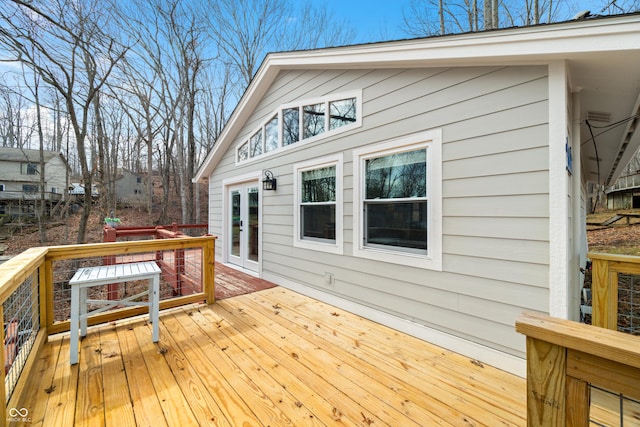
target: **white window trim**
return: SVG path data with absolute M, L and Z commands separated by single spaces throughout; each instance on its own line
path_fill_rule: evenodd
M 433 270 L 442 271 L 442 129 L 437 129 L 417 133 L 404 137 L 376 145 L 353 150 L 353 192 L 354 196 L 353 211 L 353 231 L 354 237 L 353 256 L 384 262 L 389 262 L 409 266 Z M 363 190 L 364 192 L 364 162 L 367 158 L 427 147 L 427 187 L 428 209 L 428 229 L 427 254 L 418 254 L 400 250 L 386 249 L 364 245 Z
M 339 154 L 315 159 L 295 164 L 294 169 L 293 183 L 294 189 L 294 210 L 293 214 L 294 222 L 294 232 L 293 245 L 296 247 L 326 252 L 336 254 L 343 254 L 343 156 L 341 152 Z M 300 224 L 301 172 L 326 167 L 335 165 L 336 171 L 336 190 L 335 213 L 336 217 L 335 226 L 336 237 L 335 242 L 323 242 L 319 240 L 309 240 L 300 238 L 301 229 Z
M 362 90 L 356 90 L 347 92 L 330 94 L 322 97 L 311 98 L 280 105 L 273 111 L 268 114 L 266 119 L 262 122 L 259 127 L 255 128 L 245 137 L 238 141 L 235 148 L 235 165 L 246 165 L 273 155 L 283 153 L 291 150 L 295 150 L 307 144 L 315 142 L 322 139 L 332 137 L 341 133 L 349 131 L 362 126 Z M 349 98 L 356 98 L 356 119 L 354 123 L 329 130 L 327 125 L 324 132 L 315 136 L 297 141 L 297 142 L 287 146 L 282 146 L 283 139 L 282 130 L 283 110 L 291 108 L 302 108 L 303 106 L 321 103 L 328 103 Z M 266 152 L 254 157 L 249 157 L 245 160 L 241 161 L 238 160 L 238 152 L 241 146 L 247 141 L 250 152 L 250 138 L 258 132 L 261 131 L 263 135 L 263 145 L 265 140 L 265 125 L 274 118 L 275 115 L 278 119 L 278 148 L 272 151 Z M 303 114 L 299 114 L 299 129 L 303 130 Z M 325 115 L 329 115 L 328 107 Z

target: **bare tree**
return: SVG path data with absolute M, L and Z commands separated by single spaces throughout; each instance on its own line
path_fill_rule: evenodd
M 546 22 L 553 22 L 563 19 L 572 18 L 574 11 L 569 3 L 564 0 L 497 0 L 483 0 L 479 7 L 479 0 L 456 0 L 452 1 L 432 0 L 412 0 L 403 12 L 403 29 L 407 34 L 420 37 L 438 34 L 456 33 L 495 29 L 503 27 L 535 25 Z
M 14 56 L 33 72 L 39 75 L 43 81 L 55 89 L 63 97 L 73 130 L 85 188 L 85 197 L 90 197 L 93 179 L 86 144 L 90 110 L 95 96 L 105 84 L 116 63 L 122 59 L 127 49 L 123 47 L 104 30 L 108 28 L 108 18 L 96 2 L 87 1 L 73 2 L 60 1 L 43 3 L 19 0 L 6 0 L 0 7 L 0 19 L 2 23 L 0 30 L 0 44 L 7 48 Z M 88 200 L 84 203 L 78 232 L 77 243 L 84 243 L 86 228 L 92 205 Z M 34 26 L 38 26 L 38 38 L 30 29 Z

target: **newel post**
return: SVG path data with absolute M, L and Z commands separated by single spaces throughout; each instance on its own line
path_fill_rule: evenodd
M 207 240 L 204 246 L 203 263 L 203 289 L 206 295 L 206 300 L 207 304 L 213 304 L 215 301 L 215 244 L 216 237 L 211 235 L 211 238 Z

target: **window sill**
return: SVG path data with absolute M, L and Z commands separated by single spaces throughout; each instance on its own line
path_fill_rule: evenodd
M 317 241 L 311 241 L 295 239 L 293 243 L 294 247 L 306 249 L 323 252 L 341 255 L 343 254 L 343 245 L 340 243 L 333 243 Z
M 442 271 L 442 262 L 441 257 L 436 257 L 425 254 L 419 254 L 398 250 L 394 250 L 370 247 L 363 247 L 359 248 L 354 248 L 353 256 L 377 261 L 397 264 L 406 266 L 438 271 Z

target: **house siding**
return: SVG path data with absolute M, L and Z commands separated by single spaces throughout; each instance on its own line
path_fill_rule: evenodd
M 479 344 L 520 357 L 524 355 L 524 339 L 514 331 L 513 324 L 523 309 L 549 311 L 549 185 L 548 68 L 544 66 L 476 67 L 413 69 L 350 70 L 295 70 L 281 73 L 264 96 L 209 179 L 210 203 L 210 232 L 222 236 L 223 180 L 269 168 L 278 179 L 278 191 L 262 193 L 261 269 L 263 274 L 304 285 Z M 442 129 L 442 183 L 442 272 L 353 257 L 353 149 L 391 140 L 430 129 Z M 294 146 L 279 153 L 239 165 L 235 161 L 235 147 L 245 140 L 282 104 L 352 90 L 363 90 L 362 126 L 309 144 Z M 293 175 L 295 163 L 338 152 L 344 154 L 343 205 L 344 254 L 340 255 L 293 247 Z M 224 259 L 220 240 L 216 247 L 218 259 Z M 334 283 L 326 285 L 326 272 L 333 274 Z

